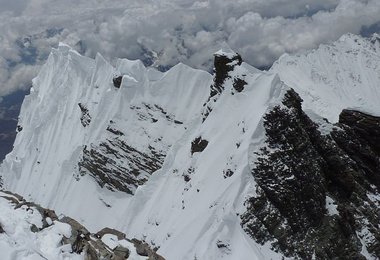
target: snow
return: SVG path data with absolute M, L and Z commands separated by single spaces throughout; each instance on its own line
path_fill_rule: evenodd
M 225 42 L 224 42 L 221 49 L 214 53 L 215 56 L 224 56 L 230 59 L 234 58 L 237 55 L 235 51 L 233 51 L 229 45 Z
M 46 228 L 40 232 L 34 234 L 31 230 L 31 226 L 34 224 L 38 227 L 42 227 L 42 218 L 40 214 L 37 210 L 29 209 L 28 211 L 25 206 L 14 210 L 14 206 L 8 200 L 2 197 L 10 197 L 9 195 L 0 191 L 0 226 L 4 229 L 5 233 L 0 234 L 0 244 L 1 260 L 25 259 L 41 259 L 74 260 L 85 259 L 80 255 L 70 253 L 71 249 L 67 250 L 66 246 L 61 246 L 60 242 L 63 236 L 70 237 L 71 235 L 71 227 L 67 224 L 56 222 L 51 226 Z
M 129 258 L 127 259 L 134 260 L 147 260 L 148 258 L 149 257 L 144 257 L 137 254 L 136 251 L 134 244 L 124 239 L 120 240 L 118 240 L 117 236 L 110 234 L 105 234 L 101 239 L 103 243 L 113 250 L 117 247 L 120 246 L 121 246 L 128 249 L 130 253 Z
M 318 49 L 309 53 L 296 56 L 283 55 L 268 73 L 260 71 L 245 63 L 236 67 L 225 83 L 225 89 L 213 105 L 213 110 L 202 124 L 202 109 L 209 96 L 212 76 L 206 72 L 193 69 L 183 64 L 178 64 L 165 73 L 149 68 L 145 68 L 141 62 L 122 59 L 113 67 L 99 54 L 93 59 L 85 58 L 63 44 L 53 51 L 38 76 L 33 82 L 33 90 L 23 103 L 19 123 L 24 128 L 17 136 L 13 151 L 6 158 L 0 169 L 5 188 L 21 194 L 25 197 L 76 219 L 95 232 L 106 226 L 124 231 L 128 236 L 144 240 L 154 247 L 159 246 L 158 253 L 169 259 L 282 259 L 282 255 L 271 250 L 269 245 L 258 245 L 241 228 L 239 215 L 245 212 L 244 201 L 255 194 L 255 181 L 251 173 L 255 154 L 265 138 L 265 132 L 262 125 L 263 115 L 281 102 L 284 94 L 291 86 L 305 99 L 303 105 L 308 113 L 321 120 L 326 117 L 330 122 L 336 122 L 342 108 L 353 107 L 374 114 L 380 114 L 378 103 L 380 96 L 380 65 L 379 46 L 348 34 L 332 45 L 323 45 Z M 78 176 L 78 165 L 84 145 L 98 144 L 111 136 L 106 130 L 110 120 L 114 122 L 113 126 L 123 131 L 125 142 L 145 152 L 151 144 L 166 154 L 162 167 L 151 176 L 144 175 L 149 181 L 135 189 L 133 195 L 101 188 L 90 175 Z M 50 245 L 42 238 L 38 247 L 54 255 L 56 237 L 65 232 L 54 227 Z M 191 142 L 199 136 L 208 141 L 208 147 L 202 152 L 191 155 Z M 81 113 L 77 103 L 83 103 L 88 109 L 92 120 L 86 128 L 80 122 Z M 247 84 L 239 94 L 232 87 L 233 77 L 243 77 Z M 330 215 L 337 214 L 336 206 L 330 197 L 326 197 L 326 206 Z M 127 243 L 106 235 L 103 241 L 112 247 L 119 243 Z M 111 84 L 113 77 L 123 75 L 122 86 L 118 89 Z M 159 109 L 146 109 L 144 104 L 164 109 L 172 120 L 165 119 Z M 233 51 L 224 49 L 216 54 L 232 56 Z M 222 173 L 227 170 L 233 170 L 233 175 L 226 178 Z M 145 118 L 150 113 L 158 121 L 154 122 Z M 188 174 L 191 181 L 185 182 L 183 175 Z M 119 161 L 123 166 L 128 167 L 128 162 Z M 323 133 L 328 133 L 331 128 L 323 128 Z M 174 124 L 175 119 L 184 124 Z
M 107 246 L 113 250 L 120 244 L 118 239 L 116 235 L 109 234 L 105 234 L 102 238 L 102 242 L 106 244 Z
M 363 224 L 365 224 L 359 232 L 356 232 L 357 235 L 361 243 L 361 253 L 366 259 L 370 260 L 374 259 L 372 260 L 378 259 L 377 257 L 373 255 L 368 252 L 367 246 L 373 244 L 376 240 L 376 238 L 370 230 L 369 231 L 368 224 L 368 220 L 365 220 Z
M 286 84 L 296 90 L 304 100 L 303 106 L 306 110 L 310 110 L 333 123 L 338 122 L 338 117 L 342 109 L 350 108 L 355 109 L 375 115 L 380 115 L 378 105 L 378 101 L 380 97 L 380 90 L 379 86 L 380 78 L 380 48 L 379 44 L 373 44 L 370 40 L 351 34 L 347 34 L 331 45 L 322 45 L 317 49 L 306 53 L 293 56 L 285 54 L 274 64 L 270 71 L 278 73 L 281 79 Z
M 326 207 L 328 215 L 332 216 L 335 215 L 339 215 L 339 211 L 337 210 L 337 206 L 335 202 L 331 197 L 327 196 L 326 197 Z
M 376 195 L 372 193 L 367 193 L 367 197 L 373 202 L 374 202 L 375 205 L 379 207 L 380 207 L 380 196 L 378 195 Z
M 136 61 L 119 60 L 115 69 L 98 54 L 94 61 L 83 57 L 63 46 L 52 52 L 47 63 L 34 81 L 34 92 L 26 98 L 20 117 L 20 123 L 25 128 L 17 137 L 14 151 L 8 156 L 0 171 L 5 173 L 4 180 L 6 187 L 57 211 L 73 217 L 95 232 L 106 226 L 114 227 L 125 231 L 129 236 L 144 239 L 149 243 L 160 246 L 159 253 L 170 259 L 192 259 L 196 256 L 201 259 L 230 258 L 236 256 L 256 256 L 261 259 L 264 251 L 279 256 L 254 243 L 241 229 L 237 211 L 244 211 L 245 192 L 249 192 L 241 177 L 251 179 L 247 155 L 251 136 L 266 109 L 267 103 L 274 99 L 280 99 L 283 86 L 275 74 L 260 74 L 257 69 L 246 65 L 237 68 L 236 75 L 246 74 L 245 78 L 251 82 L 245 87 L 246 91 L 231 96 L 232 86 L 223 93 L 216 104 L 215 110 L 202 125 L 201 120 L 201 111 L 208 97 L 212 76 L 206 72 L 192 69 L 181 63 L 165 73 L 149 70 Z M 118 129 L 125 130 L 125 140 L 131 145 L 144 149 L 159 137 L 163 140 L 157 145 L 168 152 L 162 169 L 151 176 L 146 184 L 138 188 L 133 196 L 100 188 L 88 174 L 77 179 L 77 165 L 83 146 L 109 138 L 105 130 L 110 120 L 114 121 Z M 159 117 L 158 110 L 154 116 L 159 120 L 155 123 L 142 121 L 130 107 L 143 104 L 158 105 L 183 124 L 170 124 Z M 191 141 L 200 135 L 209 141 L 209 149 L 192 156 L 190 152 Z M 78 103 L 85 104 L 92 119 L 88 127 L 80 125 Z M 218 239 L 223 241 L 233 236 L 229 246 L 231 250 L 224 251 L 217 247 Z M 222 172 L 230 166 L 222 163 L 228 159 L 236 174 L 225 179 Z M 112 79 L 116 75 L 124 75 L 120 90 L 113 87 Z M 182 175 L 192 167 L 194 171 L 189 182 L 185 182 Z M 237 127 L 242 121 L 246 122 L 244 135 L 241 127 Z M 224 127 L 220 128 L 220 122 L 225 122 Z M 237 142 L 241 143 L 240 148 L 235 147 Z M 222 235 L 214 236 L 223 230 Z

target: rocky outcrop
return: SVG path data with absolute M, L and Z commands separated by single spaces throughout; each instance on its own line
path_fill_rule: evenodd
M 147 137 L 147 140 L 140 144 L 131 139 L 131 132 L 135 130 L 123 128 L 126 127 L 115 120 L 110 120 L 106 128 L 105 136 L 97 142 L 83 147 L 82 157 L 78 163 L 79 172 L 77 179 L 86 174 L 88 174 L 94 178 L 99 185 L 113 191 L 120 191 L 133 194 L 137 187 L 145 183 L 154 172 L 161 168 L 166 154 L 170 147 L 173 140 L 163 139 L 162 133 L 148 134 L 149 131 L 148 127 L 165 122 L 167 125 L 167 129 L 176 129 L 176 131 L 184 131 L 183 122 L 177 120 L 175 115 L 156 104 L 141 103 L 130 106 L 131 112 L 136 118 L 136 122 L 142 121 L 142 127 L 136 131 L 141 131 L 141 135 Z
M 71 235 L 67 237 L 64 234 L 60 243 L 62 245 L 70 245 L 71 249 L 71 253 L 84 255 L 83 256 L 85 260 L 123 260 L 128 259 L 131 254 L 131 247 L 134 251 L 134 253 L 140 256 L 145 256 L 150 260 L 164 260 L 164 258 L 156 253 L 156 250 L 151 249 L 146 242 L 135 239 L 128 239 L 125 234 L 115 229 L 105 228 L 95 234 L 88 231 L 85 227 L 75 220 L 69 217 L 65 216 L 58 218 L 53 210 L 46 209 L 34 203 L 25 201 L 21 196 L 5 191 L 1 191 L 2 195 L 0 195 L 14 205 L 15 210 L 21 208 L 27 211 L 32 210 L 36 210 L 41 214 L 43 225 L 40 229 L 33 224 L 31 226 L 31 231 L 35 233 L 43 231 L 47 228 L 57 224 L 57 223 L 69 225 L 71 230 Z M 6 233 L 1 227 L 0 225 L 0 233 Z M 112 244 L 107 242 L 108 239 L 112 241 Z M 129 248 L 125 247 L 130 244 Z
M 116 76 L 118 77 L 114 77 L 113 80 L 113 84 L 115 88 L 120 88 L 122 82 L 122 78 L 124 77 L 121 76 Z
M 210 88 L 210 98 L 214 97 L 214 96 L 223 92 L 224 88 L 224 83 L 226 79 L 230 77 L 229 73 L 234 70 L 235 66 L 240 66 L 242 63 L 242 59 L 240 55 L 239 54 L 229 55 L 221 53 L 221 54 L 216 53 L 214 57 L 214 82 L 213 84 Z
M 233 84 L 233 88 L 238 92 L 242 92 L 244 89 L 245 85 L 247 85 L 247 82 L 244 80 L 240 78 L 235 78 Z
M 208 145 L 208 141 L 199 136 L 200 137 L 198 137 L 192 141 L 191 148 L 191 153 L 193 154 L 198 152 L 202 152 L 207 146 Z
M 132 239 L 131 241 L 134 245 L 136 249 L 136 251 L 139 255 L 147 257 L 148 260 L 164 260 L 164 258 L 156 253 L 154 249 L 153 251 L 148 244 L 142 241 L 136 239 Z
M 81 123 L 83 126 L 84 127 L 88 126 L 91 122 L 91 117 L 89 113 L 89 111 L 85 105 L 81 103 L 78 104 L 78 105 L 81 111 L 81 115 L 80 119 Z
M 339 118 L 339 124 L 349 126 L 353 130 L 356 139 L 360 139 L 361 142 L 369 145 L 376 154 L 380 154 L 380 117 L 372 116 L 358 111 L 350 110 L 343 110 Z
M 97 182 L 101 187 L 105 187 L 112 191 L 119 190 L 130 194 L 134 194 L 134 190 L 140 185 L 144 184 L 152 173 L 161 168 L 165 155 L 164 153 L 156 150 L 153 146 L 149 146 L 149 153 L 142 152 L 131 146 L 121 139 L 117 138 L 108 139 L 98 145 L 85 146 L 83 149 L 83 157 L 79 164 L 79 168 L 81 175 L 90 174 Z M 123 162 L 129 162 L 127 164 Z
M 207 101 L 204 105 L 203 117 L 203 121 L 205 121 L 207 117 L 213 109 L 214 104 L 217 100 L 220 94 L 224 91 L 225 81 L 228 79 L 232 79 L 233 77 L 231 74 L 236 68 L 242 64 L 242 59 L 240 55 L 236 53 L 224 53 L 221 51 L 214 55 L 214 78 L 213 83 L 210 87 L 210 95 Z M 241 92 L 244 88 L 247 83 L 242 79 L 234 77 L 233 82 L 233 86 L 237 92 Z
M 289 90 L 283 100 L 283 106 L 277 106 L 264 116 L 265 144 L 255 155 L 254 167 L 252 171 L 257 183 L 257 196 L 246 200 L 247 210 L 241 217 L 244 230 L 259 243 L 271 242 L 273 248 L 286 256 L 298 259 L 366 259 L 362 253 L 367 251 L 374 257 L 380 257 L 380 229 L 378 224 L 380 219 L 379 201 L 373 198 L 379 198 L 380 153 L 378 149 L 380 128 L 379 118 L 355 111 L 345 110 L 341 113 L 339 123 L 335 125 L 326 122 L 332 129 L 330 133 L 322 134 L 317 123 L 313 122 L 302 110 L 301 99 L 294 90 Z

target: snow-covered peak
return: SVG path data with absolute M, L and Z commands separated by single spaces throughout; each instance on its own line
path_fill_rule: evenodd
M 343 34 L 338 40 L 332 43 L 334 45 L 339 45 L 341 43 L 348 43 L 361 41 L 359 42 L 365 42 L 366 40 L 366 39 L 358 35 L 350 33 L 346 33 L 348 34 Z
M 328 119 L 333 122 L 337 122 L 339 114 L 344 108 L 354 108 L 372 114 L 378 114 L 378 101 L 380 97 L 380 91 L 379 87 L 380 77 L 380 51 L 379 44 L 370 39 L 350 34 L 342 36 L 338 41 L 328 45 L 322 45 L 317 49 L 298 55 L 291 55 L 285 54 L 274 64 L 270 71 L 278 73 L 281 79 L 288 85 L 295 89 L 301 96 L 305 100 L 304 105 L 307 110 L 312 110 L 320 116 Z
M 69 45 L 65 43 L 61 42 L 59 42 L 57 49 L 57 50 L 62 52 L 64 53 L 73 52 L 79 55 L 81 55 L 78 52 Z
M 134 78 L 138 81 L 144 80 L 142 76 L 146 73 L 146 69 L 142 62 L 139 60 L 117 59 L 116 69 L 120 72 L 119 73 L 123 75 L 128 75 Z
M 221 49 L 214 53 L 214 56 L 223 56 L 230 59 L 232 59 L 238 54 L 234 51 L 233 51 L 231 47 L 225 42 L 224 42 L 221 47 Z
M 301 55 L 283 55 L 268 72 L 260 71 L 243 62 L 240 56 L 228 48 L 216 53 L 214 75 L 179 64 L 164 73 L 144 66 L 140 61 L 120 59 L 114 68 L 99 53 L 94 60 L 84 57 L 63 44 L 52 52 L 47 62 L 33 82 L 33 91 L 25 100 L 21 111 L 19 124 L 22 131 L 18 133 L 13 151 L 7 157 L 0 169 L 5 187 L 45 206 L 74 217 L 93 230 L 106 226 L 120 229 L 134 237 L 143 239 L 153 247 L 159 247 L 158 253 L 169 259 L 282 259 L 282 255 L 271 249 L 269 244 L 258 244 L 242 228 L 241 217 L 247 209 L 246 200 L 257 195 L 257 183 L 252 173 L 256 158 L 266 138 L 265 117 L 271 110 L 297 112 L 301 115 L 301 100 L 296 93 L 304 100 L 302 105 L 313 119 L 327 118 L 335 123 L 342 109 L 355 107 L 362 111 L 379 114 L 378 101 L 380 97 L 380 62 L 378 44 L 350 34 L 333 43 Z M 287 130 L 287 118 L 273 119 L 274 134 L 280 126 Z M 289 90 L 293 95 L 295 107 L 284 107 L 283 100 Z M 323 200 L 321 205 L 325 208 L 324 194 L 319 194 Z
M 209 73 L 193 69 L 184 65 L 178 65 L 164 73 L 145 68 L 140 61 L 119 60 L 116 68 L 111 66 L 99 53 L 94 60 L 87 58 L 74 51 L 68 46 L 61 44 L 57 49 L 53 49 L 47 61 L 33 82 L 33 88 L 30 95 L 26 97 L 20 114 L 19 126 L 23 126 L 23 131 L 18 134 L 14 149 L 2 166 L 5 172 L 13 172 L 3 177 L 8 185 L 18 187 L 14 190 L 35 190 L 44 204 L 51 200 L 48 195 L 56 188 L 48 184 L 59 179 L 66 179 L 70 183 L 69 179 L 79 175 L 78 168 L 78 161 L 84 150 L 100 145 L 116 138 L 123 144 L 127 142 L 130 148 L 142 157 L 160 154 L 164 155 L 175 140 L 181 136 L 195 116 L 200 113 L 208 94 L 208 87 L 212 79 Z M 145 161 L 147 169 L 139 174 L 134 172 L 137 179 L 135 185 L 131 179 L 128 189 L 132 194 L 135 188 L 147 180 L 147 172 L 151 173 L 162 163 L 162 158 L 151 166 L 152 162 Z M 119 172 L 125 172 L 128 167 L 136 167 L 142 163 L 135 161 L 134 166 L 124 158 L 112 159 Z M 42 176 L 46 174 L 51 178 L 34 179 L 34 171 Z M 120 85 L 115 85 L 115 77 L 121 75 Z M 18 179 L 22 176 L 33 180 L 24 182 Z M 45 187 L 37 191 L 32 187 L 39 185 Z M 59 197 L 53 200 L 58 203 Z
M 7 157 L 0 170 L 4 181 L 4 186 L 46 206 L 75 217 L 93 230 L 106 226 L 117 227 L 131 235 L 157 245 L 168 259 L 218 259 L 234 249 L 233 257 L 256 255 L 259 250 L 256 244 L 250 245 L 250 238 L 241 230 L 239 217 L 235 214 L 242 209 L 246 194 L 253 186 L 241 187 L 242 179 L 250 179 L 247 154 L 251 137 L 270 103 L 276 103 L 286 88 L 274 73 L 263 74 L 242 63 L 241 57 L 236 55 L 232 59 L 216 57 L 216 66 L 221 79 L 219 86 L 226 85 L 226 91 L 219 94 L 219 99 L 207 121 L 202 123 L 202 109 L 210 94 L 213 78 L 209 73 L 180 64 L 163 73 L 144 67 L 139 61 L 119 60 L 116 67 L 111 66 L 100 54 L 94 60 L 83 57 L 63 46 L 53 51 L 34 83 L 35 90 L 26 98 L 21 111 L 19 123 L 23 130 L 18 134 L 14 150 Z M 195 152 L 196 140 L 209 145 L 205 150 Z M 219 247 L 222 242 L 228 244 L 227 249 Z M 222 232 L 217 236 L 210 236 L 218 230 Z M 226 223 L 220 219 L 232 219 Z
M 376 45 L 376 40 L 377 42 L 379 38 L 379 34 L 375 33 L 373 34 L 369 37 L 365 38 L 358 35 L 352 34 L 348 33 L 350 34 L 345 34 L 340 37 L 337 41 L 331 44 L 333 46 L 337 49 L 342 50 L 348 51 L 350 50 L 354 52 L 357 51 L 364 51 L 362 50 L 373 51 L 379 53 L 379 47 L 377 43 Z

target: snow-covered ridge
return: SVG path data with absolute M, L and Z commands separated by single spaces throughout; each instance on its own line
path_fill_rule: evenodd
M 57 172 L 56 176 L 63 181 L 66 175 L 77 175 L 77 160 L 84 148 L 99 145 L 101 140 L 111 139 L 112 131 L 122 131 L 124 136 L 121 141 L 128 140 L 128 145 L 134 147 L 140 153 L 165 153 L 172 142 L 179 137 L 200 110 L 202 101 L 206 98 L 208 88 L 202 84 L 211 82 L 211 76 L 206 72 L 194 70 L 182 64 L 176 66 L 166 73 L 162 73 L 146 68 L 138 61 L 119 60 L 117 68 L 114 68 L 99 55 L 93 60 L 81 56 L 67 46 L 61 44 L 57 50 L 53 50 L 47 62 L 34 82 L 31 93 L 25 100 L 20 116 L 19 125 L 26 126 L 15 143 L 15 151 L 9 155 L 10 160 L 3 165 L 14 170 L 17 176 L 30 175 L 34 172 L 54 178 L 50 172 Z M 112 85 L 112 77 L 124 73 L 124 78 L 119 90 Z M 26 192 L 35 185 L 18 181 L 13 184 Z M 144 181 L 147 173 L 141 172 L 137 178 Z M 48 195 L 58 188 L 49 185 Z M 49 199 L 45 193 L 41 191 L 41 198 Z M 42 178 L 48 184 L 56 182 Z M 57 173 L 65 171 L 64 177 Z M 133 192 L 135 186 L 127 187 Z M 117 167 L 127 166 L 120 163 Z M 23 165 L 22 170 L 16 165 Z
M 304 54 L 294 55 L 285 54 L 276 61 L 270 71 L 274 73 L 278 73 L 281 79 L 289 86 L 295 89 L 305 101 L 304 109 L 313 111 L 319 115 L 333 122 L 337 122 L 339 114 L 343 109 L 350 108 L 359 110 L 375 115 L 379 115 L 379 107 L 380 89 L 379 85 L 380 81 L 380 43 L 378 35 L 373 35 L 372 38 L 363 38 L 359 36 L 351 34 L 347 34 L 342 36 L 339 40 L 329 45 L 322 45 L 317 49 L 308 52 Z
M 210 99 L 210 88 L 215 82 L 210 74 L 179 64 L 165 73 L 144 67 L 140 61 L 119 60 L 114 68 L 99 54 L 94 60 L 81 56 L 63 44 L 53 51 L 33 84 L 31 94 L 24 100 L 19 123 L 23 130 L 17 134 L 14 150 L 7 157 L 0 169 L 5 187 L 45 206 L 74 217 L 93 230 L 109 226 L 126 232 L 129 236 L 145 240 L 151 245 L 159 247 L 158 253 L 169 259 L 281 259 L 281 255 L 272 251 L 268 245 L 258 245 L 242 230 L 240 215 L 246 210 L 245 201 L 256 194 L 256 183 L 252 175 L 251 155 L 258 149 L 265 134 L 262 124 L 264 115 L 282 101 L 290 86 L 296 90 L 304 100 L 303 106 L 316 118 L 325 117 L 335 122 L 343 108 L 352 107 L 379 115 L 380 111 L 376 104 L 380 97 L 380 60 L 378 43 L 348 34 L 332 45 L 324 46 L 307 54 L 296 56 L 285 55 L 267 72 L 262 72 L 241 61 L 231 63 L 216 99 Z M 227 54 L 221 50 L 215 55 L 229 59 L 236 57 L 228 50 Z M 206 118 L 203 114 L 205 104 L 211 107 Z M 112 81 L 122 75 L 120 86 Z
M 116 230 L 105 228 L 96 234 L 92 234 L 83 226 L 71 218 L 64 216 L 57 216 L 54 211 L 40 207 L 39 205 L 25 201 L 21 196 L 5 191 L 0 191 L 0 240 L 1 260 L 20 259 L 47 259 L 62 260 L 101 259 L 122 259 L 143 260 L 147 259 L 147 256 L 154 256 L 158 260 L 163 259 L 145 244 L 135 239 L 133 240 L 126 238 L 124 234 Z
M 34 81 L 32 93 L 26 99 L 21 112 L 19 124 L 24 128 L 18 135 L 13 152 L 9 154 L 2 167 L 4 186 L 13 191 L 17 191 L 32 200 L 78 219 L 91 229 L 97 230 L 105 226 L 118 227 L 134 237 L 143 238 L 153 244 L 159 245 L 168 259 L 182 259 L 198 257 L 215 258 L 219 249 L 210 250 L 203 245 L 215 245 L 218 240 L 226 240 L 231 235 L 237 237 L 236 245 L 231 240 L 229 247 L 241 247 L 237 241 L 248 239 L 242 230 L 235 212 L 241 208 L 244 198 L 241 173 L 227 178 L 229 171 L 245 172 L 244 178 L 250 178 L 247 166 L 247 151 L 251 135 L 270 101 L 281 98 L 282 84 L 274 74 L 263 74 L 244 63 L 236 69 L 244 72 L 248 83 L 244 92 L 236 93 L 231 99 L 232 86 L 227 86 L 218 100 L 214 111 L 202 125 L 201 111 L 209 95 L 213 77 L 206 72 L 192 69 L 180 63 L 164 74 L 145 68 L 137 61 L 119 60 L 117 68 L 113 68 L 99 55 L 93 60 L 83 57 L 72 51 L 66 46 L 62 46 L 53 51 L 39 75 Z M 112 162 L 115 168 L 133 166 L 135 156 L 125 160 L 124 145 L 119 146 L 119 153 L 113 154 L 114 146 L 107 150 L 100 149 L 115 139 L 147 155 L 152 146 L 156 152 L 167 154 L 161 168 L 149 177 L 143 169 L 139 169 L 139 175 L 149 180 L 133 192 L 134 196 L 113 189 L 109 191 L 106 183 L 102 188 L 97 178 L 86 172 L 82 174 L 80 164 L 86 148 L 89 155 L 99 152 L 97 159 L 104 155 L 108 159 L 94 166 Z M 208 148 L 201 153 L 191 154 L 191 142 L 200 136 L 208 141 Z M 124 75 L 119 89 L 113 85 L 113 77 Z M 243 255 L 249 256 L 251 250 L 248 242 L 244 245 Z M 221 236 L 204 236 L 226 228 Z M 233 218 L 233 224 L 219 222 L 224 218 Z M 135 163 L 141 166 L 146 157 Z M 85 115 L 86 125 L 81 121 Z M 189 175 L 189 180 L 185 181 L 185 175 Z M 178 252 L 172 248 L 182 248 Z

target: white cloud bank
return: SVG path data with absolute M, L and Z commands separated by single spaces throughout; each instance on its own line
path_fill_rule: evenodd
M 154 53 L 159 57 L 154 64 L 166 67 L 182 62 L 198 68 L 210 68 L 213 54 L 224 41 L 241 54 L 248 63 L 257 66 L 268 66 L 284 52 L 292 53 L 316 47 L 320 44 L 335 40 L 345 33 L 359 33 L 363 26 L 368 26 L 380 22 L 380 0 L 247 0 L 198 0 L 107 0 L 0 0 L 0 77 L 0 96 L 30 85 L 30 81 L 46 58 L 52 46 L 56 46 L 59 41 L 75 46 L 89 56 L 94 56 L 98 51 L 111 60 L 115 57 L 124 57 L 132 59 L 148 59 L 155 55 L 148 55 Z M 45 30 L 58 27 L 59 30 Z

